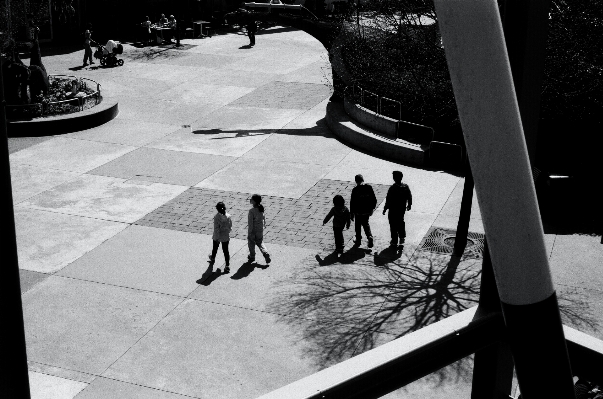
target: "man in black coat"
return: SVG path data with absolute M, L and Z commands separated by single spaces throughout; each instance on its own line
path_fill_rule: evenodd
M 363 227 L 368 241 L 368 247 L 373 248 L 373 238 L 369 223 L 369 219 L 377 205 L 377 200 L 372 187 L 364 182 L 363 176 L 359 174 L 354 177 L 357 185 L 353 188 L 351 196 L 350 205 L 351 220 L 355 221 L 355 228 L 356 238 L 354 242 L 355 246 L 359 246 L 361 242 L 361 231 Z
M 409 186 L 402 183 L 403 173 L 400 171 L 393 171 L 394 184 L 389 189 L 386 198 L 383 214 L 389 209 L 388 218 L 391 236 L 390 246 L 395 248 L 398 244 L 398 239 L 401 246 L 405 241 L 406 234 L 405 227 L 405 220 L 404 222 L 405 211 L 410 210 L 412 205 L 412 195 Z

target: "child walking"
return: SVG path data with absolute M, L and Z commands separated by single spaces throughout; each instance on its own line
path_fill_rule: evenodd
M 224 202 L 218 202 L 216 206 L 217 213 L 214 217 L 213 247 L 212 252 L 209 256 L 209 260 L 212 265 L 215 261 L 215 259 L 219 245 L 222 244 L 222 250 L 224 254 L 225 264 L 224 273 L 226 274 L 230 272 L 229 264 L 230 258 L 228 246 L 229 244 L 229 237 L 232 227 L 231 215 L 226 212 L 226 208 Z
M 271 258 L 263 242 L 263 231 L 265 227 L 265 223 L 264 208 L 261 204 L 262 197 L 259 194 L 253 194 L 250 200 L 252 207 L 249 211 L 248 216 L 248 242 L 249 252 L 248 261 L 251 262 L 255 261 L 255 246 L 257 246 L 265 259 L 266 263 L 271 263 Z
M 333 216 L 333 229 L 335 242 L 336 252 L 339 255 L 343 253 L 344 243 L 343 231 L 344 227 L 349 230 L 350 224 L 350 213 L 348 209 L 345 205 L 345 199 L 340 195 L 334 195 L 333 202 L 334 205 L 323 221 L 324 226 Z

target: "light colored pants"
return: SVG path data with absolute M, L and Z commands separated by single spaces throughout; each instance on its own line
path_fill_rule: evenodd
M 261 235 L 257 235 L 253 236 L 252 235 L 248 236 L 248 246 L 251 259 L 255 259 L 255 249 L 256 245 L 258 247 L 260 251 L 264 256 L 269 255 L 267 249 L 263 243 L 263 236 Z

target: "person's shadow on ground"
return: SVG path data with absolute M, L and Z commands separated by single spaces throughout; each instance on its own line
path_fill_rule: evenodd
M 250 48 L 254 47 L 249 44 L 241 46 L 240 45 L 239 49 L 252 49 Z
M 238 280 L 249 276 L 256 268 L 264 270 L 268 268 L 270 266 L 266 265 L 261 265 L 255 262 L 245 262 L 236 272 L 236 273 L 231 276 L 231 279 L 236 280 Z
M 379 266 L 383 266 L 396 260 L 400 258 L 402 254 L 403 247 L 398 248 L 390 246 L 384 249 L 380 252 L 374 254 L 374 261 L 375 265 Z
M 314 256 L 318 262 L 320 266 L 328 266 L 336 263 L 347 264 L 351 264 L 365 257 L 367 253 L 371 253 L 371 249 L 364 249 L 356 247 L 352 247 L 351 249 L 345 252 L 338 257 L 336 251 L 330 254 L 323 258 L 319 255 Z
M 222 274 L 221 270 L 218 268 L 215 270 L 213 270 L 213 263 L 210 263 L 207 269 L 203 274 L 200 279 L 196 281 L 196 283 L 201 285 L 208 286 Z
M 72 71 L 77 71 L 81 70 L 85 68 L 85 66 L 81 65 L 78 66 L 69 68 L 68 69 Z

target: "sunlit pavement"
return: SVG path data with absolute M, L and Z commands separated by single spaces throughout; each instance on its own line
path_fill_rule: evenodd
M 259 33 L 255 48 L 239 48 L 248 42 L 244 35 L 228 34 L 202 40 L 185 40 L 183 49 L 125 47 L 123 68 L 80 68 L 83 51 L 43 57 L 48 72 L 88 77 L 102 84 L 103 95 L 118 98 L 120 113 L 116 119 L 94 129 L 52 137 L 9 140 L 31 388 L 34 398 L 80 399 L 103 398 L 253 398 L 393 339 L 411 329 L 475 304 L 481 260 L 468 257 L 457 268 L 457 283 L 445 291 L 459 302 L 441 304 L 442 292 L 433 289 L 447 265 L 450 256 L 417 249 L 431 228 L 456 229 L 464 179 L 447 173 L 413 168 L 384 161 L 345 146 L 331 135 L 323 119 L 331 92 L 328 56 L 322 45 L 304 32 L 280 27 Z M 601 318 L 603 277 L 597 267 L 603 264 L 603 252 L 596 236 L 546 235 L 547 243 L 559 293 L 569 310 L 578 310 L 572 325 L 593 334 L 588 323 Z M 353 228 L 345 232 L 346 252 L 340 259 L 333 256 L 332 227 L 321 225 L 335 194 L 342 194 L 348 203 L 354 177 L 358 172 L 375 188 L 380 204 L 371 221 L 376 247 L 352 248 Z M 467 360 L 391 394 L 390 398 L 469 398 L 472 361 Z M 393 170 L 401 170 L 413 193 L 413 208 L 407 215 L 407 240 L 403 252 L 390 251 L 387 218 L 380 213 Z M 273 261 L 247 264 L 246 215 L 250 194 L 262 194 L 267 218 L 266 242 Z M 212 219 L 217 201 L 224 201 L 234 221 L 231 243 L 231 274 L 223 274 L 224 260 L 221 251 L 213 268 L 206 260 L 211 247 Z M 475 200 L 469 231 L 483 233 L 479 210 Z M 434 317 L 419 321 L 411 315 L 418 306 Z M 398 299 L 419 286 L 415 301 Z

